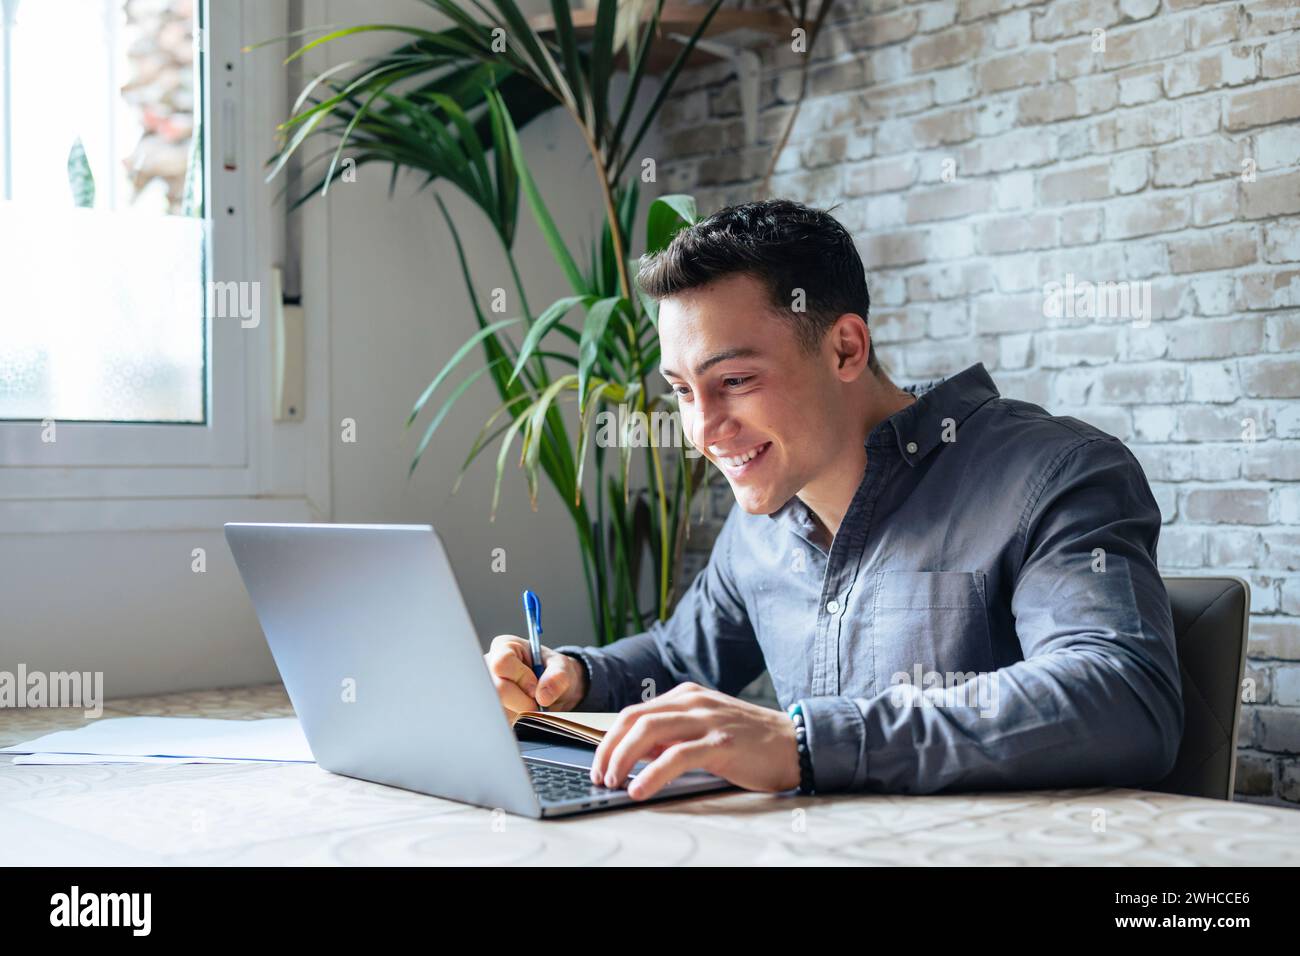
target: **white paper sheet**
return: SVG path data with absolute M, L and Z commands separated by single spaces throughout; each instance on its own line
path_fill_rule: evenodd
M 74 765 L 97 764 L 236 764 L 266 762 L 256 760 L 191 756 L 123 755 L 45 753 L 15 754 L 11 762 L 18 765 Z
M 124 757 L 205 758 L 245 761 L 313 762 L 313 757 L 297 717 L 243 720 L 173 717 L 122 717 L 100 719 L 75 730 L 60 731 L 1 749 L 0 753 L 82 755 Z

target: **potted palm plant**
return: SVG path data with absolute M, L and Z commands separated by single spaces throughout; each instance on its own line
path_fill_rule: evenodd
M 289 57 L 291 61 L 320 46 L 378 30 L 402 35 L 402 45 L 382 56 L 348 60 L 310 79 L 280 128 L 280 147 L 269 163 L 272 178 L 311 141 L 328 145 L 305 165 L 313 188 L 291 200 L 295 206 L 327 190 L 351 163 L 391 165 L 390 192 L 402 170 L 422 176 L 421 190 L 442 179 L 461 191 L 482 211 L 502 245 L 523 314 L 493 321 L 485 314 L 455 225 L 437 193 L 434 198 L 451 232 L 477 326 L 415 401 L 406 425 L 425 423 L 410 466 L 413 472 L 449 413 L 474 382 L 487 375 L 501 398 L 465 455 L 460 475 L 482 454 L 495 448 L 494 515 L 506 466 L 514 456 L 524 473 L 534 510 L 542 474 L 552 483 L 569 512 L 579 541 L 594 631 L 603 644 L 667 617 L 677 595 L 675 572 L 687 533 L 692 498 L 709 477 L 705 460 L 687 450 L 636 441 L 627 431 L 676 410 L 674 400 L 653 388 L 658 360 L 655 306 L 635 289 L 631 241 L 640 203 L 639 175 L 628 176 L 629 164 L 722 0 L 698 8 L 698 21 L 665 73 L 648 109 L 635 119 L 633 108 L 664 7 L 664 0 L 598 0 L 589 38 L 576 29 L 568 4 L 554 0 L 552 30 L 535 29 L 513 0 L 471 3 L 482 19 L 452 0 L 419 0 L 444 14 L 453 26 L 439 31 L 388 24 L 319 31 Z M 582 266 L 559 233 L 519 146 L 518 128 L 556 106 L 570 113 L 587 148 L 605 213 L 600 238 L 590 243 Z M 521 192 L 572 292 L 534 313 L 520 278 L 513 251 Z M 656 197 L 648 208 L 643 253 L 656 252 L 696 216 L 695 202 L 686 194 Z M 591 441 L 593 419 L 604 411 L 617 417 L 615 441 Z M 611 103 L 610 80 L 621 62 L 629 77 L 621 103 Z M 643 475 L 634 482 L 633 457 L 643 458 Z M 594 478 L 595 494 L 583 496 L 584 481 Z

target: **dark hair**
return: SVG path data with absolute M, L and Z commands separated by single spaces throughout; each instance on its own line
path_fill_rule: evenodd
M 680 231 L 661 252 L 641 257 L 637 281 L 644 294 L 657 301 L 734 274 L 749 274 L 764 285 L 774 313 L 794 320 L 797 339 L 810 352 L 818 348 L 828 329 L 843 313 L 856 313 L 867 323 L 870 302 L 864 267 L 850 233 L 828 213 L 787 199 L 772 199 L 729 206 Z M 805 311 L 794 311 L 791 306 L 795 289 L 803 290 Z M 879 371 L 873 341 L 869 355 L 869 368 Z

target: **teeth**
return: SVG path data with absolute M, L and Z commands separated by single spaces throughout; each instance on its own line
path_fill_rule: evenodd
M 731 468 L 739 468 L 757 455 L 764 446 L 761 445 L 740 456 L 730 457 L 720 456 L 722 461 Z

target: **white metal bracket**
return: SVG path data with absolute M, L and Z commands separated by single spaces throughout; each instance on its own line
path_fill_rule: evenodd
M 739 86 L 746 145 L 753 146 L 758 140 L 759 83 L 761 72 L 761 60 L 757 53 L 745 47 L 726 43 L 715 38 L 711 39 L 701 37 L 696 42 L 697 48 L 731 62 Z M 679 33 L 669 33 L 668 37 L 683 44 L 689 42 L 690 37 Z

